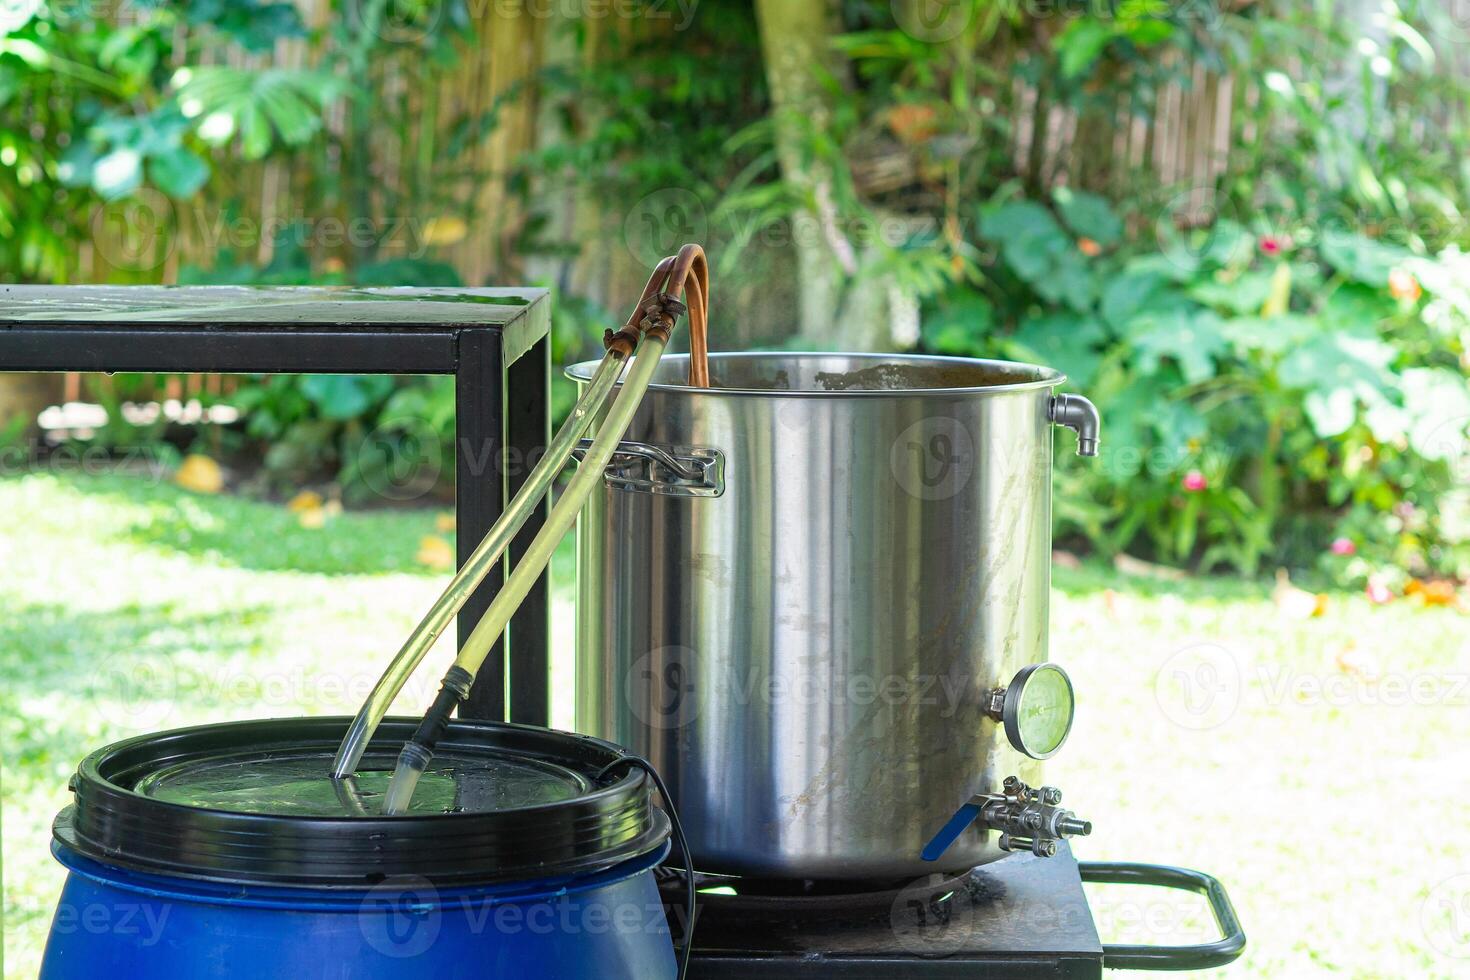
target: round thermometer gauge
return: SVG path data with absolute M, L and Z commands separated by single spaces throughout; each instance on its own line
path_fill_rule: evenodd
M 1075 714 L 1075 696 L 1070 678 L 1062 668 L 1053 663 L 1030 665 L 1018 672 L 1005 690 L 1002 708 L 1002 719 L 1008 739 L 1017 750 L 1034 759 L 1048 759 L 1062 747 L 1070 732 Z

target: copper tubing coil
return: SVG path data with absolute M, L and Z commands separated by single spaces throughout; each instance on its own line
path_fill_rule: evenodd
M 604 337 L 605 349 L 620 351 L 624 358 L 631 356 L 639 338 L 649 332 L 661 335 L 667 340 L 679 315 L 687 311 L 690 325 L 690 355 L 688 385 L 692 387 L 709 387 L 708 348 L 708 313 L 709 279 L 708 262 L 704 251 L 697 243 L 684 246 L 677 255 L 666 257 L 658 263 L 627 323 L 617 332 L 607 331 Z M 687 304 L 680 298 L 687 296 Z

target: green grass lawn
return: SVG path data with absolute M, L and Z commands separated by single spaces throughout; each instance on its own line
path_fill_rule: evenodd
M 1252 939 L 1249 953 L 1223 976 L 1298 977 L 1335 973 L 1359 977 L 1450 976 L 1470 973 L 1470 920 L 1470 890 L 1454 876 L 1470 873 L 1470 685 L 1470 618 L 1451 610 L 1372 606 L 1357 596 L 1333 596 L 1324 616 L 1300 621 L 1279 613 L 1266 586 L 1228 581 L 1145 582 L 1090 566 L 1057 572 L 1051 654 L 1072 672 L 1082 703 L 1073 737 L 1047 773 L 1096 831 L 1075 847 L 1083 858 L 1172 862 L 1211 871 L 1226 881 Z M 310 531 L 282 507 L 192 494 L 144 478 L 31 476 L 0 481 L 0 734 L 2 738 L 5 977 L 34 977 L 61 874 L 47 852 L 50 819 L 66 801 L 66 781 L 84 753 L 121 736 L 196 722 L 302 714 L 350 714 L 445 577 L 421 568 L 415 556 L 438 516 L 429 512 L 350 513 Z M 1209 931 L 1196 899 L 1110 886 L 1090 892 L 1106 939 L 1128 942 L 1202 941 Z M 565 588 L 558 594 L 557 663 L 565 667 L 571 609 Z M 408 710 L 426 704 L 439 671 L 427 670 L 405 696 Z M 569 692 L 560 685 L 554 720 L 568 725 Z M 563 553 L 556 571 L 564 584 L 570 571 Z

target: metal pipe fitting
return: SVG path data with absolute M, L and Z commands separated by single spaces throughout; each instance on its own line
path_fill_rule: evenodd
M 1069 428 L 1076 432 L 1078 438 L 1077 455 L 1085 457 L 1094 457 L 1098 455 L 1100 436 L 1100 415 L 1094 404 L 1084 396 L 1072 394 L 1062 394 L 1052 397 L 1049 408 L 1049 419 L 1055 424 Z

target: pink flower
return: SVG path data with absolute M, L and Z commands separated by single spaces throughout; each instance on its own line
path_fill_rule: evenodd
M 1284 251 L 1284 244 L 1282 240 L 1273 235 L 1265 235 L 1259 241 L 1259 246 L 1262 253 L 1268 257 L 1277 257 Z
M 1206 478 L 1199 470 L 1190 470 L 1182 479 L 1181 484 L 1184 490 L 1188 492 L 1199 492 L 1205 490 L 1208 485 Z
M 1392 592 L 1384 582 L 1376 577 L 1370 577 L 1365 590 L 1367 598 L 1375 604 L 1382 605 L 1391 601 L 1393 597 Z
M 1346 556 L 1350 556 L 1356 553 L 1356 547 L 1354 543 L 1351 539 L 1344 537 L 1339 537 L 1332 541 L 1330 548 L 1333 555 Z

